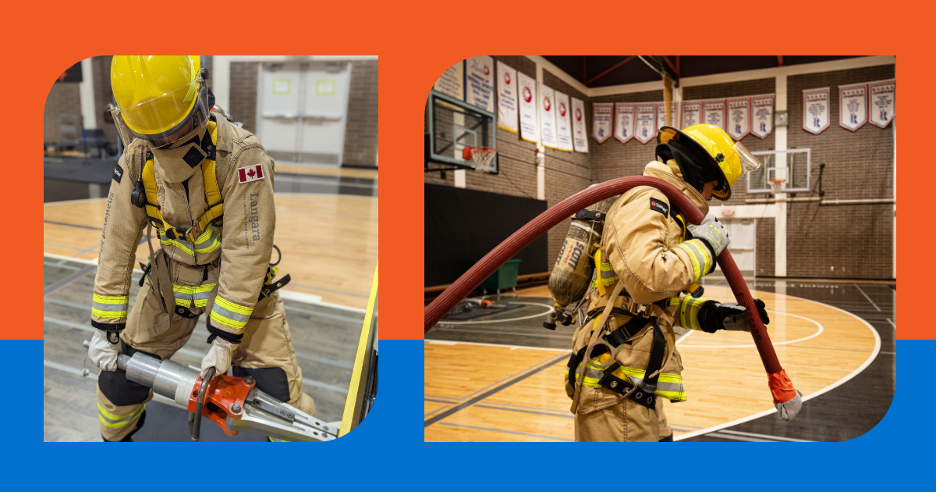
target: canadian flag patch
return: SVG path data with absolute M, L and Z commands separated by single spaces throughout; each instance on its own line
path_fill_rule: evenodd
M 260 163 L 255 165 L 249 166 L 238 169 L 239 183 L 244 183 L 262 179 L 265 177 L 263 173 L 262 166 Z

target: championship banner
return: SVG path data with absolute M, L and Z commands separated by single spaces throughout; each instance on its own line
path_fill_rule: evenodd
M 666 126 L 665 115 L 665 103 L 657 103 L 657 128 L 658 130 L 664 126 Z M 679 123 L 678 111 L 679 103 L 673 101 L 671 110 L 672 119 L 672 123 L 668 126 L 672 126 L 676 128 L 680 128 Z
M 726 129 L 725 120 L 725 99 L 720 99 L 718 100 L 709 100 L 703 101 L 703 123 L 708 123 L 723 129 Z
M 648 103 L 646 104 L 639 104 L 635 105 L 635 115 L 636 129 L 635 138 L 643 144 L 645 144 L 654 139 L 656 135 L 656 122 L 657 124 L 656 111 L 657 105 L 654 103 Z
M 572 118 L 573 138 L 574 150 L 577 152 L 588 153 L 588 148 L 587 131 L 585 122 L 584 101 L 572 97 Z
M 514 133 L 518 132 L 517 71 L 498 60 L 496 69 L 498 84 L 497 83 L 498 93 L 498 127 Z
M 896 114 L 896 79 L 886 80 L 887 81 L 873 82 L 868 84 L 870 101 L 870 122 L 876 126 L 883 128 L 890 124 L 893 120 Z
M 633 137 L 635 124 L 634 119 L 635 105 L 630 103 L 615 103 L 615 120 L 614 137 L 622 143 L 625 143 Z
M 740 140 L 745 136 L 751 132 L 751 100 L 747 97 L 742 98 L 733 98 L 726 101 L 728 114 L 727 125 L 727 133 L 736 140 Z
M 569 96 L 558 91 L 555 91 L 556 116 L 557 128 L 557 137 L 558 147 L 560 150 L 573 151 L 572 136 L 570 118 L 571 109 L 569 105 Z
M 600 144 L 612 136 L 612 115 L 614 111 L 614 103 L 593 103 L 593 112 L 592 137 Z
M 827 88 L 803 90 L 803 129 L 817 135 L 822 132 L 830 126 L 830 88 Z
M 522 73 L 517 72 L 519 103 L 519 107 L 521 138 L 526 141 L 535 142 L 539 142 L 537 110 L 537 104 L 535 100 L 536 87 L 535 79 L 529 77 Z
M 466 69 L 466 100 L 468 103 L 490 112 L 494 112 L 494 79 L 495 75 L 494 71 L 495 61 L 493 57 L 489 56 L 479 56 L 470 58 L 465 61 Z
M 556 129 L 556 108 L 554 90 L 542 84 L 539 84 L 539 107 L 540 125 L 542 144 L 546 147 L 557 149 L 558 145 Z
M 681 121 L 677 128 L 683 128 L 697 124 L 702 122 L 702 101 L 683 101 L 681 109 Z
M 774 110 L 775 94 L 752 96 L 751 99 L 753 126 L 750 132 L 761 139 L 766 138 L 773 131 L 774 115 Z
M 465 100 L 464 79 L 464 61 L 460 61 L 444 72 L 437 80 L 433 87 L 434 90 L 460 100 Z
M 863 126 L 868 120 L 867 104 L 868 98 L 868 88 L 867 84 L 856 84 L 839 86 L 839 125 L 844 128 L 854 132 Z

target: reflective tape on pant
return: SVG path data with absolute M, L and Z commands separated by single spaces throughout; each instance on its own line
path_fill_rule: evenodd
M 109 412 L 98 402 L 99 414 L 99 419 L 102 425 L 115 429 L 121 428 L 133 422 L 145 409 L 145 404 L 128 414 L 123 415 L 113 414 Z
M 128 301 L 128 296 L 105 296 L 93 294 L 92 314 L 97 317 L 107 319 L 123 319 L 127 317 Z
M 218 324 L 232 329 L 239 330 L 243 329 L 252 314 L 253 308 L 244 307 L 227 300 L 220 296 L 216 296 L 210 317 L 212 321 Z
M 660 373 L 655 394 L 661 397 L 674 401 L 686 401 L 685 391 L 682 376 L 666 373 Z M 611 354 L 603 354 L 598 358 L 593 359 L 586 364 L 583 385 L 596 388 L 600 387 L 599 382 L 604 375 L 603 370 L 592 367 L 592 361 L 597 361 L 597 366 L 606 363 Z M 614 376 L 626 380 L 628 376 L 638 387 L 642 384 L 645 374 L 643 370 L 621 366 L 611 374 Z M 568 368 L 565 374 L 569 379 Z M 575 374 L 577 382 L 580 375 Z

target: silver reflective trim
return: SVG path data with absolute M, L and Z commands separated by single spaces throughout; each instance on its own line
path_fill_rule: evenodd
M 609 270 L 605 270 L 601 269 L 600 273 L 602 279 L 606 279 L 613 278 L 618 276 L 614 271 L 613 269 Z
M 195 243 L 195 249 L 203 249 L 211 246 L 218 237 L 219 235 L 219 231 L 217 227 L 211 225 L 212 229 L 210 236 L 206 240 L 201 242 Z
M 250 315 L 245 315 L 228 310 L 221 306 L 216 302 L 215 302 L 212 309 L 212 312 L 226 318 L 238 322 L 245 323 L 250 320 Z
M 105 415 L 99 410 L 99 417 L 108 423 L 113 424 L 128 422 L 133 420 L 140 416 L 141 412 L 144 407 L 141 406 L 126 416 L 120 419 L 114 420 L 109 418 Z
M 703 276 L 707 273 L 708 267 L 706 260 L 706 256 L 701 252 L 696 243 L 690 241 L 680 243 L 692 250 L 699 264 L 701 272 L 700 272 Z
M 100 310 L 98 311 L 118 312 L 126 311 L 128 307 L 128 303 L 120 304 L 106 304 L 97 302 L 93 302 L 93 309 Z

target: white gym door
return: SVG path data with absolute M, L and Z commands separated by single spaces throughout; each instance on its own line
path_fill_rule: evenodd
M 267 152 L 277 161 L 332 166 L 339 166 L 342 162 L 350 81 L 351 64 L 346 62 L 261 63 L 258 70 L 257 133 Z
M 727 219 L 720 220 L 727 228 L 730 240 L 728 248 L 743 277 L 754 277 L 756 272 L 756 220 L 750 219 L 735 220 Z M 717 270 L 721 274 L 720 266 Z

